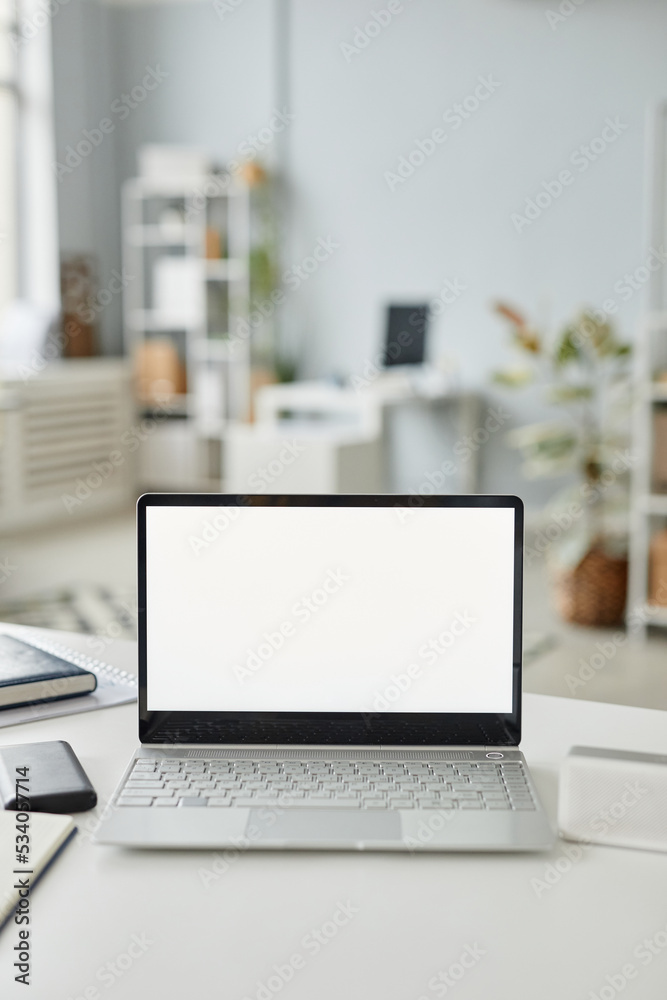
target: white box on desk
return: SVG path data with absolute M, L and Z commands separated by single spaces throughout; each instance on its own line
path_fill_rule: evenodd
M 561 764 L 558 813 L 559 832 L 567 839 L 608 845 L 667 851 L 667 756 L 626 751 L 575 746 Z

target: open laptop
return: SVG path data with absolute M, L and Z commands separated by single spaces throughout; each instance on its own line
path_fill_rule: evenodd
M 96 837 L 99 842 L 141 847 L 208 847 L 379 850 L 537 850 L 551 847 L 554 837 L 520 750 L 523 511 L 520 499 L 506 496 L 236 495 L 154 495 L 143 496 L 138 503 L 139 589 L 139 748 L 133 755 Z

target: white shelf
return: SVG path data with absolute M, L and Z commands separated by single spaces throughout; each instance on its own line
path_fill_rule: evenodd
M 181 330 L 186 331 L 198 329 L 202 323 L 194 320 L 186 324 L 177 318 L 173 320 L 156 310 L 134 309 L 128 315 L 127 320 L 132 329 L 137 332 L 148 331 L 152 332 Z
M 637 499 L 640 504 L 644 513 L 653 516 L 667 516 L 667 494 L 661 494 L 651 493 Z
M 142 247 L 195 246 L 199 243 L 201 235 L 199 228 L 194 226 L 179 225 L 137 224 L 129 227 L 126 232 L 126 238 L 133 246 Z
M 172 416 L 176 418 L 184 417 L 188 414 L 190 407 L 190 399 L 187 393 L 174 395 L 163 403 L 159 403 L 146 399 L 138 401 L 139 410 L 146 413 L 159 412 L 162 416 L 166 413 L 168 417 Z
M 652 535 L 655 529 L 654 517 L 667 517 L 667 494 L 653 493 L 653 447 L 656 404 L 667 403 L 667 383 L 658 382 L 652 375 L 664 365 L 663 344 L 667 330 L 667 309 L 654 307 L 665 302 L 667 290 L 662 268 L 651 271 L 644 292 L 645 308 L 638 324 L 636 343 L 637 370 L 636 397 L 633 420 L 633 455 L 631 508 L 630 563 L 628 610 L 644 609 L 647 613 L 647 624 L 667 626 L 667 609 L 649 605 L 650 548 Z M 649 141 L 647 219 L 647 244 L 651 247 L 663 245 L 667 234 L 665 229 L 667 189 L 665 182 L 667 159 L 667 102 L 662 102 L 654 110 L 648 124 Z M 635 630 L 637 637 L 645 637 L 646 624 Z
M 156 467 L 183 471 L 184 477 L 193 484 L 203 471 L 205 477 L 220 470 L 220 460 L 213 460 L 205 439 L 220 438 L 228 421 L 247 418 L 250 400 L 250 346 L 247 341 L 233 344 L 222 336 L 225 330 L 234 331 L 249 312 L 251 226 L 249 192 L 244 184 L 214 175 L 181 179 L 137 178 L 126 182 L 123 192 L 124 267 L 134 278 L 124 291 L 124 317 L 128 353 L 161 334 L 172 338 L 185 371 L 187 394 L 174 403 L 173 413 L 187 419 L 173 422 L 154 447 Z M 190 293 L 185 303 L 184 296 L 167 294 L 177 288 L 169 276 L 155 267 L 161 257 L 170 261 L 183 260 L 184 287 Z M 229 255 L 223 258 L 206 258 L 208 226 L 224 231 L 224 243 Z M 179 212 L 160 222 L 162 210 L 176 206 Z M 157 370 L 150 378 L 160 379 Z
M 205 276 L 208 281 L 231 281 L 245 279 L 248 273 L 247 262 L 241 259 L 227 258 L 222 259 L 207 259 L 205 265 Z
M 662 627 L 667 627 L 667 606 L 661 606 L 648 603 L 642 609 L 647 619 L 647 624 L 650 625 Z
M 128 180 L 125 184 L 126 196 L 137 201 L 152 197 L 159 198 L 187 200 L 196 197 L 202 197 L 208 200 L 215 198 L 232 198 L 246 196 L 246 187 L 238 181 L 214 174 L 214 175 L 199 175 L 186 178 L 167 178 L 139 177 Z
M 232 344 L 231 340 L 223 338 L 202 338 L 192 341 L 191 348 L 191 356 L 195 361 L 227 363 L 246 363 L 246 343 Z
M 645 314 L 642 321 L 645 328 L 650 331 L 659 331 L 663 329 L 667 329 L 667 311 L 663 310 L 657 311 L 650 311 Z
M 667 382 L 659 383 L 654 381 L 647 387 L 646 394 L 646 398 L 656 402 L 667 402 Z

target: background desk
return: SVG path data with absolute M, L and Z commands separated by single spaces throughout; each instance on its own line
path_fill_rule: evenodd
M 491 435 L 482 421 L 482 402 L 480 394 L 455 390 L 439 372 L 426 370 L 409 376 L 404 373 L 384 373 L 361 391 L 316 381 L 264 386 L 256 392 L 256 422 L 227 425 L 224 437 L 224 491 L 241 493 L 258 489 L 258 472 L 268 466 L 269 474 L 261 490 L 268 492 L 341 493 L 403 493 L 414 489 L 426 494 L 445 490 L 466 493 L 477 492 L 480 447 Z M 287 442 L 298 443 L 298 461 L 282 450 Z M 495 429 L 501 426 L 485 415 Z
M 223 857 L 221 852 L 131 852 L 90 844 L 95 815 L 78 815 L 80 833 L 36 890 L 32 905 L 33 983 L 29 991 L 13 982 L 13 924 L 0 934 L 0 994 L 3 998 L 26 997 L 36 1000 L 103 997 L 172 1000 L 234 1000 L 259 997 L 294 1000 L 412 1000 L 450 996 L 467 1000 L 591 1000 L 630 961 L 638 975 L 619 991 L 624 1000 L 663 1000 L 667 994 L 667 947 L 644 965 L 633 952 L 642 942 L 667 929 L 667 855 L 590 846 L 572 863 L 561 841 L 549 855 L 442 855 L 249 852 Z M 558 763 L 572 744 L 579 743 L 663 752 L 667 749 L 667 713 L 526 694 L 523 747 L 547 808 L 555 823 Z M 0 730 L 0 744 L 63 738 L 73 744 L 98 792 L 101 812 L 137 742 L 136 706 L 131 705 Z M 341 903 L 356 912 L 315 955 L 312 934 L 338 914 Z M 455 965 L 466 948 L 480 956 L 453 987 L 428 983 Z M 265 983 L 298 952 L 306 963 L 281 990 L 269 992 Z M 114 643 L 106 659 L 125 669 L 134 669 L 134 644 Z M 86 650 L 86 637 L 66 636 L 66 642 Z M 147 947 L 132 946 L 138 958 L 127 957 L 134 935 Z

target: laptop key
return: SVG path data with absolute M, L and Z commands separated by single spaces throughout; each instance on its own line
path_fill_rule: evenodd
M 133 806 L 138 807 L 151 806 L 153 799 L 148 797 L 139 798 L 141 797 L 128 798 L 120 797 L 115 804 L 118 806 Z
M 148 790 L 141 788 L 136 789 L 126 785 L 122 792 L 122 797 L 136 797 L 140 798 L 145 796 L 150 793 L 150 797 L 171 797 L 172 793 L 170 789 L 166 788 L 155 788 Z
M 230 807 L 232 800 L 228 798 L 212 797 L 208 799 L 209 807 Z
M 154 800 L 153 805 L 155 807 L 177 807 L 179 801 L 175 798 L 168 799 L 164 798 L 159 798 Z
M 329 799 L 307 799 L 293 802 L 291 805 L 301 808 L 309 808 L 326 809 L 330 808 L 351 809 L 359 809 L 361 804 L 359 800 L 341 800 L 337 798 Z M 280 805 L 289 806 L 285 801 Z
M 179 807 L 206 807 L 209 800 L 204 798 L 182 797 L 179 801 Z

